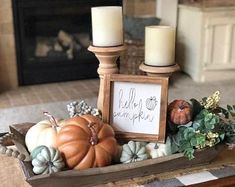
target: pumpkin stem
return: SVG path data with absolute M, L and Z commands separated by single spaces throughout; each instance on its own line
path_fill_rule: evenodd
M 58 127 L 58 125 L 54 117 L 55 116 L 53 116 L 48 112 L 43 112 L 43 114 L 48 117 L 49 117 L 49 120 L 52 125 L 54 128 Z
M 154 147 L 154 149 L 158 149 L 159 147 L 157 143 L 156 143 Z
M 88 129 L 89 128 L 91 132 L 91 136 L 90 141 L 91 145 L 96 145 L 98 143 L 98 139 L 97 134 L 95 130 L 94 125 L 95 123 L 94 122 L 90 122 L 88 125 Z

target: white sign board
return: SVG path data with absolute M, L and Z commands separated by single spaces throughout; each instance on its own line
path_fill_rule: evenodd
M 113 125 L 117 131 L 122 131 L 135 133 L 154 134 L 159 134 L 160 111 L 161 97 L 161 85 L 155 84 L 136 83 L 122 82 L 114 82 L 113 86 L 114 92 L 113 92 L 111 113 L 112 117 L 111 120 Z

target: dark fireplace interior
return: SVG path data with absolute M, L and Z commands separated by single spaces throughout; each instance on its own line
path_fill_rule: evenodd
M 98 77 L 97 72 L 98 62 L 94 55 L 86 49 L 91 44 L 91 7 L 96 6 L 109 6 L 122 5 L 122 0 L 38 0 L 13 0 L 13 9 L 16 45 L 18 75 L 19 85 L 26 85 L 44 83 L 92 78 Z

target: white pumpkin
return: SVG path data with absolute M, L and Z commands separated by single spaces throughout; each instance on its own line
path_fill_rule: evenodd
M 55 147 L 56 149 L 56 137 L 59 130 L 62 125 L 63 121 L 61 120 L 55 120 L 53 117 L 53 120 L 44 120 L 39 122 L 30 128 L 27 132 L 25 137 L 25 141 L 26 147 L 27 147 L 29 152 L 33 152 L 31 151 L 38 146 L 43 145 L 47 146 L 48 147 Z
M 156 158 L 164 156 L 167 156 L 172 154 L 171 145 L 171 141 L 170 137 L 167 137 L 166 143 L 165 144 L 163 143 L 159 143 L 151 142 L 146 145 L 146 149 L 148 153 L 151 157 L 152 158 Z

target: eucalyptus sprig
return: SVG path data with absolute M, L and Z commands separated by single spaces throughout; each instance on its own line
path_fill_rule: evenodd
M 217 144 L 223 140 L 224 138 L 224 134 L 222 130 L 221 133 L 215 132 L 213 132 L 215 126 L 213 118 L 212 117 L 211 124 L 209 125 L 205 125 L 204 120 L 199 120 L 202 122 L 196 125 L 199 125 L 197 126 L 193 125 L 189 126 L 183 126 L 179 127 L 179 131 L 178 132 L 173 138 L 174 138 L 174 143 L 178 145 L 178 150 L 179 152 L 183 152 L 186 157 L 190 160 L 194 158 L 194 153 L 195 149 L 202 149 L 207 147 L 211 147 Z
M 194 158 L 194 152 L 196 148 L 204 148 L 206 145 L 206 135 L 200 132 L 201 131 L 197 131 L 192 127 L 185 127 L 181 126 L 178 132 L 174 138 L 175 138 L 175 142 L 177 143 L 179 148 L 179 152 L 183 152 L 186 157 L 191 160 L 192 159 Z
M 197 114 L 189 125 L 183 126 L 179 126 L 179 128 L 178 132 L 173 138 L 175 143 L 178 147 L 178 152 L 183 152 L 186 157 L 190 160 L 194 158 L 194 153 L 196 149 L 202 149 L 207 147 L 211 147 L 223 141 L 225 136 L 225 130 L 221 128 L 220 123 L 221 125 L 221 120 L 220 116 L 216 113 L 212 113 L 214 112 L 216 108 L 215 107 L 206 109 L 202 106 L 204 105 L 199 106 L 198 102 L 194 99 L 193 98 L 194 106 L 196 102 L 197 106 Z

